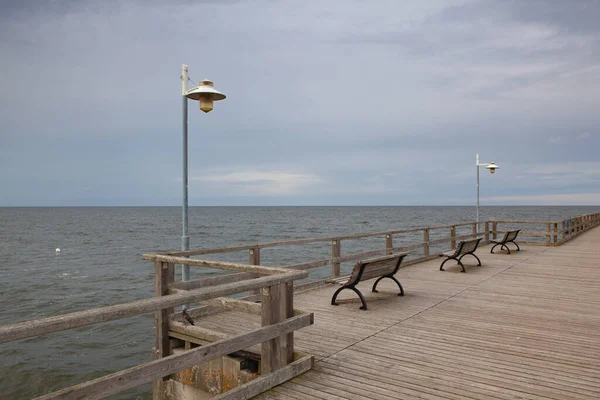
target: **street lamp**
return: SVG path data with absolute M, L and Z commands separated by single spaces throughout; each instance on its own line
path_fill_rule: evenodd
M 214 101 L 222 100 L 226 98 L 224 94 L 216 90 L 212 81 L 208 80 L 201 81 L 198 86 L 192 89 L 188 90 L 188 67 L 184 64 L 182 67 L 182 78 L 183 120 L 183 199 L 182 216 L 183 222 L 182 245 L 182 250 L 189 250 L 188 221 L 188 111 L 187 102 L 188 98 L 194 100 L 199 101 L 201 110 L 207 113 L 212 110 Z M 190 269 L 188 265 L 182 265 L 182 281 L 188 281 Z
M 479 232 L 479 167 L 484 165 L 486 169 L 488 169 L 491 174 L 494 174 L 496 170 L 500 167 L 493 162 L 487 163 L 479 163 L 479 154 L 476 154 L 476 167 L 477 171 L 476 175 L 477 177 L 476 192 L 477 193 L 476 200 L 476 216 L 477 228 L 477 232 Z

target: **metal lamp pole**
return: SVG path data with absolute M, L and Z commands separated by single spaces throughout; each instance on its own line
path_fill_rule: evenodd
M 182 114 L 183 148 L 183 152 L 182 156 L 183 162 L 182 182 L 183 195 L 182 218 L 182 223 L 183 227 L 182 236 L 181 247 L 183 251 L 189 250 L 188 219 L 188 100 L 187 96 L 188 86 L 188 67 L 184 64 L 182 67 Z M 190 269 L 188 265 L 182 265 L 182 281 L 188 281 L 189 277 Z
M 188 98 L 199 101 L 201 110 L 206 113 L 210 112 L 213 108 L 213 101 L 223 100 L 227 97 L 224 94 L 216 90 L 212 81 L 206 79 L 200 82 L 197 87 L 188 90 L 188 67 L 184 64 L 182 67 L 182 120 L 183 142 L 183 152 L 182 157 L 183 161 L 182 182 L 183 195 L 182 218 L 182 225 L 183 225 L 181 246 L 183 251 L 189 250 L 188 219 Z M 190 269 L 188 265 L 182 265 L 182 281 L 188 281 L 190 277 Z
M 494 171 L 500 167 L 493 162 L 489 163 L 479 163 L 479 155 L 477 152 L 476 157 L 476 216 L 477 228 L 477 232 L 479 232 L 479 166 L 485 166 L 489 170 L 492 175 L 496 172 Z

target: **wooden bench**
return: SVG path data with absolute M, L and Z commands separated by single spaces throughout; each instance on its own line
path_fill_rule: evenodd
M 501 245 L 501 249 L 505 248 L 507 250 L 508 254 L 511 254 L 510 250 L 507 245 L 507 243 L 512 243 L 517 247 L 517 251 L 521 251 L 518 245 L 515 241 L 520 231 L 521 230 L 514 230 L 512 231 L 507 231 L 504 236 L 501 240 L 497 241 L 492 240 L 491 243 L 495 243 L 495 245 L 491 248 L 490 253 L 493 253 L 494 248 L 499 245 Z
M 479 258 L 474 254 L 482 238 L 479 238 L 466 241 L 460 241 L 455 251 L 452 251 L 441 254 L 440 256 L 444 256 L 448 258 L 443 261 L 440 267 L 440 271 L 444 271 L 443 266 L 447 261 L 452 260 L 456 260 L 461 267 L 461 272 L 466 272 L 465 268 L 461 260 L 465 255 L 471 255 L 475 257 L 478 261 L 478 266 L 481 266 L 481 262 Z
M 360 309 L 367 310 L 367 304 L 365 299 L 361 292 L 355 286 L 362 281 L 368 280 L 374 278 L 379 278 L 373 283 L 372 292 L 378 293 L 376 289 L 378 283 L 384 278 L 390 278 L 397 284 L 400 290 L 399 296 L 404 296 L 404 291 L 402 285 L 394 276 L 400 267 L 402 261 L 407 253 L 397 254 L 359 261 L 357 261 L 347 282 L 333 294 L 331 305 L 337 305 L 336 300 L 339 293 L 345 289 L 349 289 L 353 291 L 360 297 L 362 304 Z

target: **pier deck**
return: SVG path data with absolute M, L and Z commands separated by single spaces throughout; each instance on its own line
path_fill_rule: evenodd
M 380 283 L 380 294 L 370 293 L 371 281 L 358 285 L 367 297 L 369 311 L 359 310 L 360 301 L 353 292 L 345 291 L 340 295 L 340 306 L 329 305 L 334 285 L 295 295 L 296 307 L 314 312 L 315 324 L 296 333 L 296 350 L 315 355 L 315 364 L 312 370 L 257 397 L 261 399 L 398 399 L 402 398 L 443 399 L 519 398 L 528 399 L 600 399 L 600 262 L 597 247 L 600 243 L 600 228 L 596 228 L 559 247 L 523 246 L 521 252 L 489 254 L 489 246 L 484 246 L 477 252 L 484 264 L 481 268 L 467 260 L 467 273 L 459 273 L 460 267 L 448 266 L 445 272 L 438 271 L 441 258 L 400 269 L 397 276 L 406 290 L 406 297 L 398 297 L 395 283 L 385 280 Z

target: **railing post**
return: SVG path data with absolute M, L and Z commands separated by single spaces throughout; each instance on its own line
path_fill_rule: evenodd
M 261 260 L 260 259 L 260 247 L 249 248 L 249 264 L 252 265 L 260 265 Z M 261 293 L 259 289 L 255 289 L 257 290 L 250 290 L 249 292 L 249 296 L 259 296 Z
M 472 226 L 472 233 L 475 237 L 477 235 L 478 231 L 478 225 L 477 223 L 473 223 Z
M 497 221 L 493 221 L 492 226 L 492 239 L 497 239 Z
M 564 219 L 561 224 L 561 240 L 564 240 L 566 236 L 567 233 L 565 232 L 566 226 L 566 222 Z
M 456 228 L 455 226 L 451 226 L 450 234 L 451 240 L 451 249 L 456 249 Z
M 570 220 L 569 218 L 569 235 L 573 234 L 574 232 L 575 227 L 574 220 L 572 217 Z
M 171 352 L 169 336 L 169 315 L 174 312 L 174 308 L 165 308 L 155 313 L 155 346 L 153 349 L 152 359 L 155 360 L 169 356 Z M 174 264 L 159 261 L 155 261 L 155 297 L 164 296 L 168 294 L 168 285 L 174 281 Z M 168 380 L 168 375 L 159 380 L 155 380 L 152 385 L 153 391 L 153 399 L 161 399 L 163 390 L 163 381 Z
M 485 225 L 484 232 L 484 238 L 485 242 L 489 242 L 490 238 L 489 223 L 490 222 L 486 221 L 484 227 Z
M 292 363 L 294 360 L 294 332 L 292 331 L 282 336 L 281 345 L 281 362 L 282 366 Z M 284 305 L 283 310 L 283 316 L 282 321 L 294 316 L 294 308 L 293 297 L 294 295 L 293 282 L 287 282 L 284 286 L 282 284 Z
M 558 225 L 555 221 L 554 226 L 554 228 L 553 243 L 557 243 L 558 239 L 557 230 L 558 232 Z
M 423 230 L 423 240 L 424 244 L 423 251 L 424 257 L 428 257 L 429 255 L 430 246 L 429 245 L 429 229 L 427 228 Z
M 551 231 L 550 226 L 551 225 L 550 223 L 546 223 L 546 245 L 550 245 L 551 240 L 550 229 Z
M 332 258 L 340 257 L 341 251 L 341 245 L 340 240 L 336 239 L 332 241 Z M 332 277 L 339 277 L 340 275 L 340 263 L 338 262 L 333 262 L 332 265 Z
M 262 287 L 261 316 L 261 322 L 263 327 L 275 324 L 279 322 L 281 314 L 281 289 L 280 285 Z M 280 365 L 281 343 L 281 336 L 262 342 L 261 349 L 261 375 L 266 375 L 279 369 Z
M 386 254 L 390 255 L 393 254 L 393 238 L 392 233 L 387 233 L 386 236 Z

